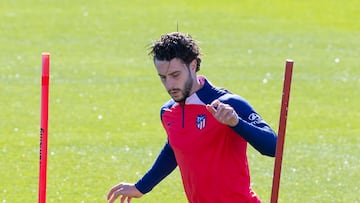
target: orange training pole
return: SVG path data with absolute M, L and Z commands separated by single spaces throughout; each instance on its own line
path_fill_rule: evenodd
M 284 79 L 282 97 L 282 101 L 280 115 L 278 134 L 278 138 L 276 148 L 274 171 L 272 189 L 271 199 L 271 203 L 277 203 L 278 201 L 278 196 L 280 183 L 281 171 L 283 151 L 285 138 L 288 107 L 290 92 L 291 83 L 292 77 L 293 64 L 293 60 L 287 58 L 286 62 Z
M 48 132 L 48 114 L 49 92 L 49 80 L 50 58 L 50 53 L 42 53 L 42 64 L 41 97 L 41 107 L 40 138 L 40 155 L 39 159 L 40 163 L 39 172 L 39 184 L 38 199 L 38 203 L 46 203 L 46 184 L 47 168 L 47 164 Z

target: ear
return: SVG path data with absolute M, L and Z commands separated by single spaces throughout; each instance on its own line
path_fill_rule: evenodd
M 190 66 L 191 70 L 196 71 L 197 67 L 197 61 L 195 58 L 190 64 Z

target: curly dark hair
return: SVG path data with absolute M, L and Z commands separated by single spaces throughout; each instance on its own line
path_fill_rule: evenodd
M 185 34 L 178 32 L 173 32 L 166 34 L 162 35 L 159 40 L 155 41 L 150 48 L 151 49 L 149 53 L 153 58 L 153 59 L 170 61 L 174 58 L 178 58 L 182 60 L 185 64 L 189 65 L 195 58 L 197 62 L 196 72 L 200 70 L 201 56 L 200 50 L 198 46 L 196 41 L 192 39 L 192 38 L 189 34 Z

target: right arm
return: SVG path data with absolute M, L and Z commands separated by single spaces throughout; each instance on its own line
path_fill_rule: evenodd
M 135 184 L 136 188 L 142 193 L 144 194 L 149 192 L 160 182 L 174 170 L 177 166 L 177 164 L 174 153 L 168 142 L 167 142 L 160 153 L 155 162 L 148 172 Z
M 165 145 L 163 147 L 155 162 L 148 172 L 138 181 L 135 185 L 138 190 L 144 194 L 149 192 L 161 181 L 174 170 L 177 166 L 176 158 L 175 157 L 174 152 L 169 143 L 169 141 L 167 141 Z M 163 113 L 175 103 L 173 100 L 169 100 L 169 101 L 165 103 L 162 107 L 160 111 L 160 118 L 162 122 L 162 119 Z
M 117 198 L 121 197 L 121 202 L 124 202 L 127 198 L 127 202 L 131 202 L 131 198 L 138 198 L 147 193 L 151 191 L 151 190 L 177 167 L 177 164 L 174 153 L 168 142 L 167 141 L 152 167 L 149 170 L 136 184 L 121 183 L 113 187 L 109 192 L 107 196 L 108 202 L 110 203 L 114 202 Z

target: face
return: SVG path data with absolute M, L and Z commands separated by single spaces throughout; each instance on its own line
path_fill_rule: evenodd
M 196 91 L 197 82 L 196 75 L 196 62 L 193 62 L 188 66 L 182 62 L 182 60 L 175 58 L 169 61 L 161 61 L 155 59 L 154 63 L 161 81 L 169 94 L 176 102 L 180 102 L 185 101 L 185 99 L 195 91 Z

